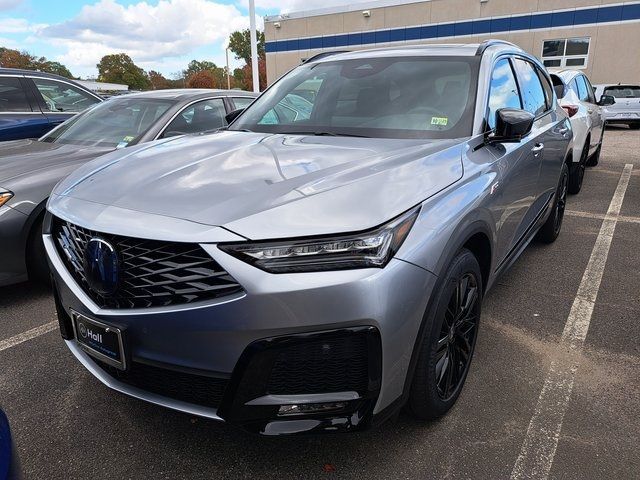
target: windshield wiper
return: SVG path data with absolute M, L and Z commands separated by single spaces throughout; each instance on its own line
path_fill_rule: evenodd
M 345 137 L 370 138 L 372 138 L 368 136 L 355 134 L 341 133 L 322 131 L 317 131 L 319 132 L 313 131 L 289 131 L 285 132 L 277 132 L 281 134 L 301 135 L 322 136 Z

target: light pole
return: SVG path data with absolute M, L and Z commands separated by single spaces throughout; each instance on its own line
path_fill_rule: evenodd
M 230 79 L 229 60 L 229 50 L 228 46 L 225 50 L 226 52 L 226 56 L 227 82 L 227 89 L 230 90 Z
M 253 91 L 257 93 L 259 92 L 258 58 L 257 47 L 257 40 L 255 16 L 255 0 L 249 0 L 250 31 L 251 55 L 252 71 L 253 87 Z

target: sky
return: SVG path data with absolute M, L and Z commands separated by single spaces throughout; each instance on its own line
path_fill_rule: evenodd
M 191 59 L 214 61 L 219 66 L 225 65 L 225 47 L 230 32 L 249 27 L 248 0 L 0 0 L 0 46 L 16 49 L 63 63 L 76 76 L 86 78 L 98 76 L 96 65 L 105 54 L 125 52 L 141 67 L 147 70 L 156 70 L 169 77 L 184 69 Z M 281 13 L 327 7 L 345 3 L 337 0 L 256 0 L 258 29 L 263 27 L 263 16 Z M 232 69 L 242 64 L 230 55 Z M 366 0 L 349 0 L 349 3 L 358 3 Z

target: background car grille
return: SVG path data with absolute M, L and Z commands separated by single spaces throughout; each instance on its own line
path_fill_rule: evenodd
M 218 408 L 228 382 L 227 379 L 180 372 L 136 362 L 132 362 L 128 370 L 124 371 L 118 369 L 98 360 L 94 360 L 105 372 L 115 379 L 128 385 L 165 397 L 197 405 L 214 408 Z
M 52 229 L 56 247 L 69 272 L 91 298 L 102 308 L 129 309 L 176 305 L 228 296 L 242 291 L 242 287 L 216 262 L 197 244 L 140 239 L 95 232 L 54 217 Z M 91 289 L 85 277 L 83 264 L 86 246 L 89 240 L 97 236 L 109 241 L 119 254 L 120 284 L 113 295 L 103 295 Z
M 269 394 L 305 394 L 350 391 L 365 392 L 368 388 L 368 356 L 366 339 L 365 335 L 352 335 L 339 338 L 319 339 L 285 347 L 277 355 L 274 362 L 266 389 Z

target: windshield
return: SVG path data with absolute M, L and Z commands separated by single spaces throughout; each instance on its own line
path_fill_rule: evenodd
M 612 96 L 616 98 L 640 98 L 640 86 L 630 85 L 626 86 L 621 85 L 613 87 L 608 87 L 604 89 L 604 94 Z
M 269 133 L 279 133 L 358 136 L 382 138 L 457 138 L 471 135 L 475 99 L 478 59 L 474 57 L 385 57 L 323 62 L 303 65 L 286 75 L 254 102 L 231 126 L 229 130 L 247 130 Z
M 40 141 L 88 146 L 120 148 L 136 142 L 138 138 L 146 132 L 175 102 L 170 100 L 143 98 L 131 98 L 121 97 L 108 100 L 97 105 L 89 110 L 66 122 L 58 128 L 41 138 Z

